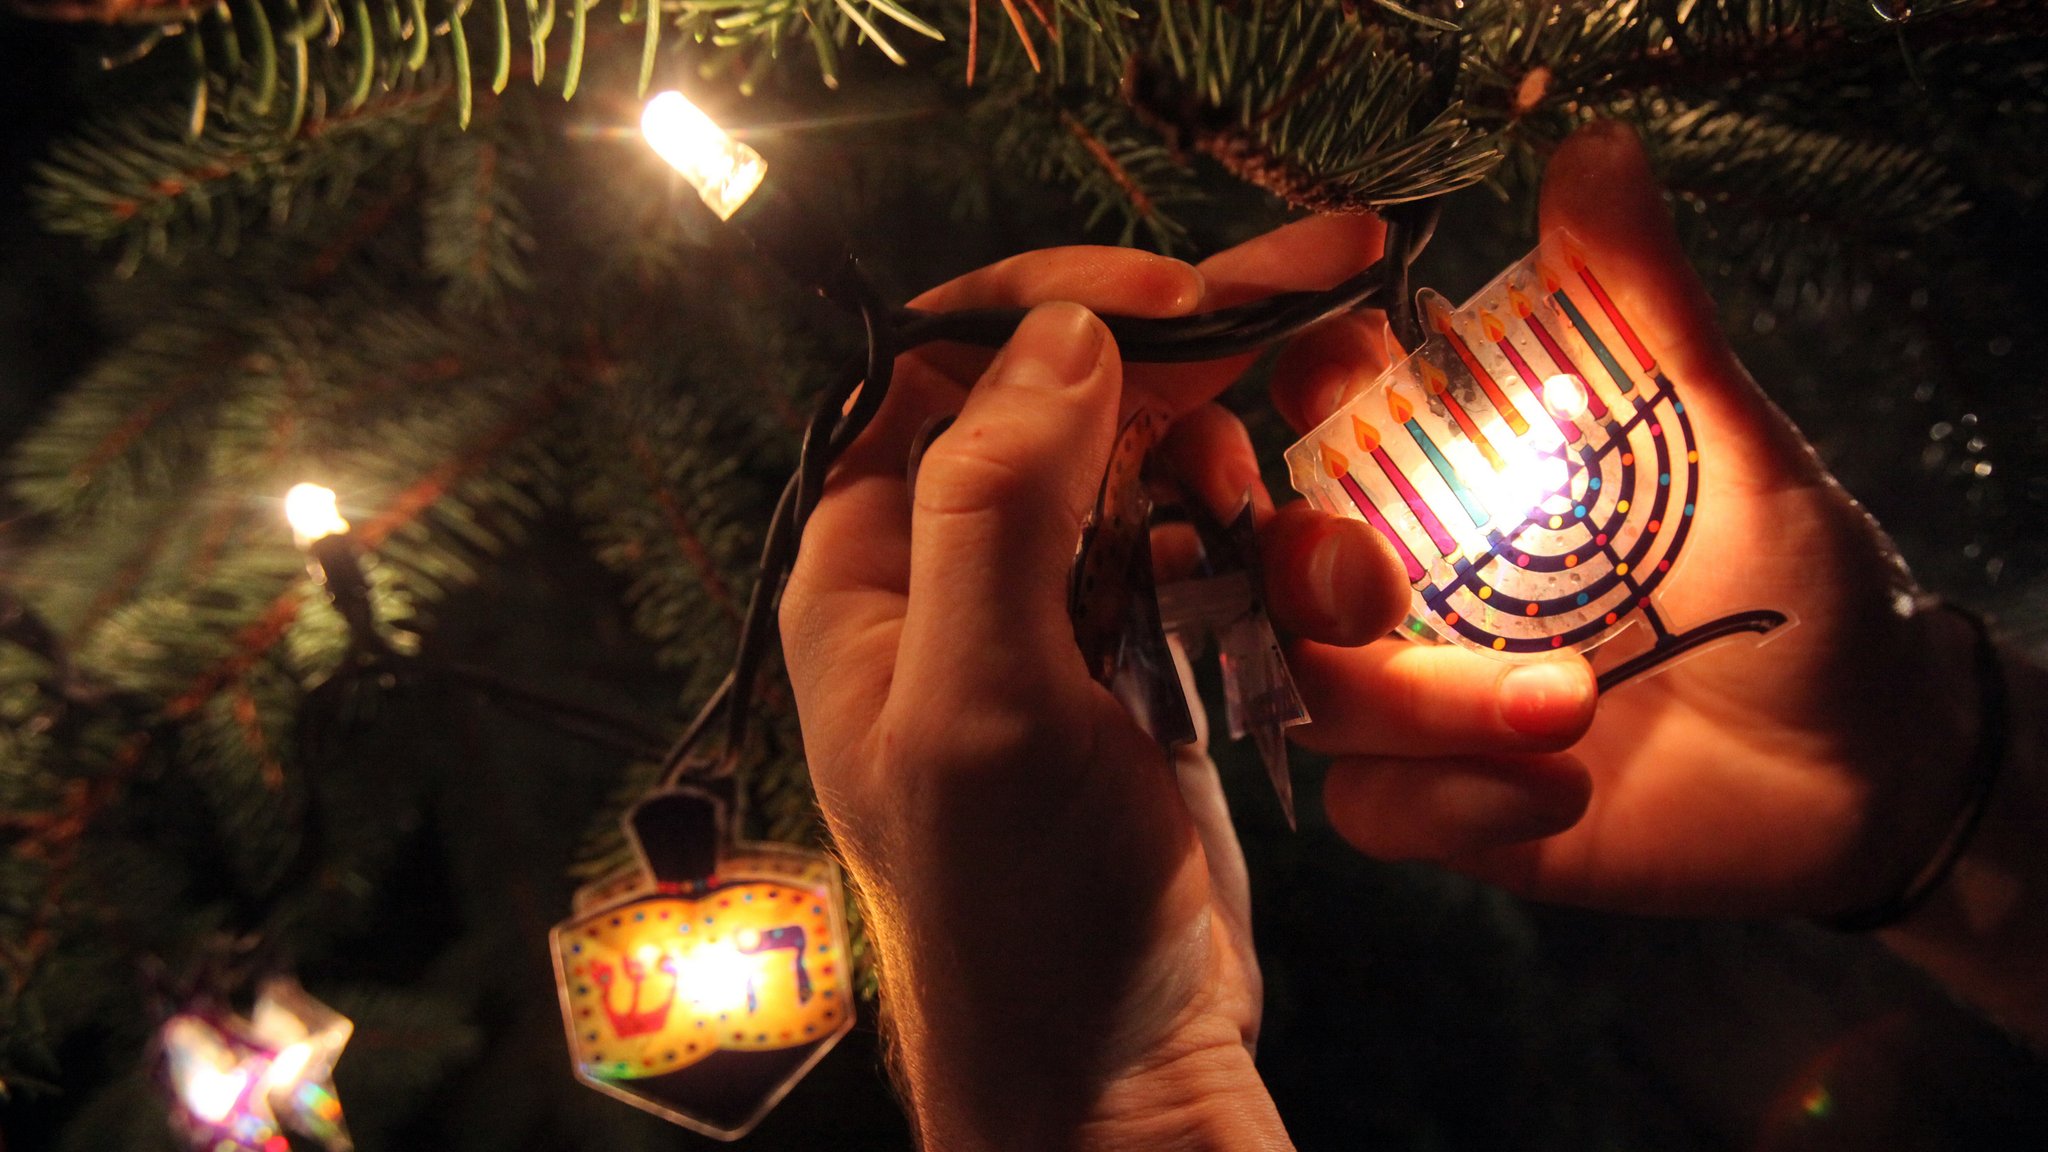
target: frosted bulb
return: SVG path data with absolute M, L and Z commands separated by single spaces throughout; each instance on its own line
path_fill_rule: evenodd
M 651 98 L 643 111 L 642 130 L 648 144 L 695 188 L 707 206 L 723 220 L 729 218 L 745 203 L 762 181 L 766 167 L 764 159 L 750 147 L 731 138 L 704 113 L 677 91 L 666 91 Z
M 1543 381 L 1542 398 L 1547 408 L 1558 417 L 1564 419 L 1575 419 L 1585 413 L 1588 407 L 1587 393 L 1584 385 L 1576 376 L 1568 374 L 1557 374 L 1549 377 Z
M 301 483 L 288 490 L 284 502 L 285 514 L 299 545 L 303 547 L 323 538 L 349 531 L 350 524 L 338 513 L 336 493 L 331 489 L 311 483 Z

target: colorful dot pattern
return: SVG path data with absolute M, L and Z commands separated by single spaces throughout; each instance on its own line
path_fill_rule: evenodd
M 611 877 L 599 885 L 626 896 L 590 907 L 556 928 L 551 938 L 566 1028 L 577 1070 L 588 1080 L 618 1083 L 658 1076 L 692 1065 L 719 1050 L 770 1050 L 836 1039 L 853 1023 L 841 889 L 836 867 L 819 855 L 776 846 L 754 845 L 722 858 L 718 874 L 683 890 Z M 687 987 L 699 967 L 690 958 L 711 953 L 722 958 L 720 989 Z M 637 989 L 626 976 L 629 961 L 641 978 Z M 784 946 L 759 948 L 765 938 Z M 647 1021 L 658 1018 L 660 1026 L 645 1031 Z

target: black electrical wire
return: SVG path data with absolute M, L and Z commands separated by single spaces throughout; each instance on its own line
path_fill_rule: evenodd
M 1249 303 L 1185 317 L 1164 318 L 1109 316 L 1101 317 L 1116 340 L 1120 356 L 1130 363 L 1181 363 L 1220 359 L 1254 350 L 1337 315 L 1364 307 L 1385 305 L 1386 262 L 1380 261 L 1325 292 L 1287 292 Z M 1005 343 L 1029 310 L 1021 308 L 965 310 L 943 314 L 902 307 L 890 316 L 901 352 L 934 342 L 947 341 L 993 348 Z

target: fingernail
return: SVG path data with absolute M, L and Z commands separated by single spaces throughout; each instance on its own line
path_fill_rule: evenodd
M 1340 405 L 1351 374 L 1348 369 L 1326 367 L 1317 373 L 1308 392 L 1309 408 L 1306 417 L 1309 424 L 1319 424 L 1330 417 Z
M 1501 678 L 1498 695 L 1501 717 L 1508 727 L 1521 734 L 1536 737 L 1558 737 L 1573 734 L 1583 725 L 1592 687 L 1583 669 L 1575 664 L 1550 661 L 1514 666 Z
M 1008 344 L 1000 375 L 1006 383 L 1026 383 L 1041 387 L 1077 386 L 1090 378 L 1100 359 L 1106 331 L 1088 310 L 1076 304 L 1062 302 L 1040 305 L 1027 315 Z
M 1370 556 L 1361 554 L 1361 542 L 1353 532 L 1334 525 L 1314 547 L 1309 560 L 1308 573 L 1318 607 L 1324 616 L 1332 621 L 1343 636 L 1350 637 L 1362 626 L 1361 613 L 1362 605 L 1357 594 L 1361 582 L 1369 576 Z

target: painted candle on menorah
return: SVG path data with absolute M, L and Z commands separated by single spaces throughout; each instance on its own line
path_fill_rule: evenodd
M 1701 515 L 1701 458 L 1680 383 L 1669 378 L 1569 236 L 1556 234 L 1455 311 L 1434 293 L 1423 293 L 1428 340 L 1287 451 L 1293 485 L 1324 511 L 1364 519 L 1390 540 L 1414 591 L 1405 632 L 1511 658 L 1567 649 L 1589 652 L 1605 689 L 1716 639 L 1740 633 L 1765 634 L 1789 622 L 1781 611 L 1749 606 L 1706 620 L 1668 620 L 1659 602 Z

